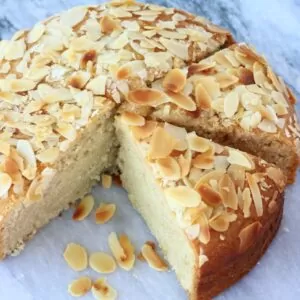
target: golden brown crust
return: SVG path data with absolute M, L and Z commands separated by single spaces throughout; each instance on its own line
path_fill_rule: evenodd
M 228 245 L 219 242 L 213 246 L 214 248 L 214 260 L 210 262 L 200 270 L 198 270 L 196 288 L 194 293 L 190 295 L 191 300 L 208 300 L 215 296 L 236 282 L 253 268 L 261 258 L 276 234 L 281 222 L 283 209 L 284 198 L 282 194 L 277 200 L 278 206 L 277 211 L 267 218 L 264 218 L 264 223 L 258 236 L 257 235 L 254 243 L 243 253 L 237 253 L 236 247 L 232 248 Z M 228 257 L 227 261 L 224 261 L 224 257 Z M 239 241 L 235 241 L 236 245 Z

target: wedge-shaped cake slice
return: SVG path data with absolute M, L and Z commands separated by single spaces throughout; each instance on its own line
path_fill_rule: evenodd
M 43 225 L 74 201 L 89 190 L 92 180 L 98 177 L 103 170 L 112 166 L 115 157 L 113 123 L 111 115 L 115 112 L 116 105 L 122 101 L 130 88 L 161 77 L 174 67 L 182 67 L 193 61 L 196 61 L 231 43 L 232 39 L 228 32 L 211 24 L 205 20 L 175 9 L 136 3 L 132 1 L 116 1 L 100 5 L 76 7 L 37 24 L 30 30 L 18 31 L 11 40 L 0 40 L 0 258 L 11 252 Z
M 285 180 L 282 171 L 260 159 L 235 149 L 221 146 L 201 137 L 197 136 L 194 132 L 188 133 L 185 129 L 165 123 L 158 123 L 154 121 L 147 121 L 130 113 L 125 113 L 116 119 L 117 135 L 121 145 L 118 164 L 122 172 L 122 181 L 129 194 L 129 198 L 136 209 L 141 213 L 152 232 L 156 237 L 165 255 L 182 285 L 188 292 L 191 299 L 209 299 L 236 281 L 256 264 L 272 240 L 280 224 L 283 206 L 283 191 Z
M 300 133 L 295 111 L 295 99 L 291 92 L 284 83 L 272 70 L 263 57 L 244 44 L 232 46 L 216 53 L 210 57 L 181 70 L 175 69 L 169 72 L 164 78 L 153 83 L 151 89 L 137 89 L 129 93 L 128 102 L 141 105 L 151 105 L 155 109 L 150 111 L 153 117 L 194 130 L 199 134 L 222 144 L 229 145 L 258 156 L 280 167 L 286 173 L 289 183 L 294 182 L 298 165 Z M 145 99 L 153 99 L 145 104 Z

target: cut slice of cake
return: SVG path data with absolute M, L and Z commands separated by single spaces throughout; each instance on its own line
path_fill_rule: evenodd
M 130 88 L 142 85 L 161 77 L 174 67 L 182 67 L 191 62 L 196 61 L 232 43 L 231 34 L 203 19 L 175 9 L 137 3 L 133 1 L 116 1 L 100 5 L 76 7 L 37 24 L 30 30 L 18 31 L 10 41 L 0 40 L 0 238 L 0 259 L 12 252 L 52 218 L 56 216 L 71 203 L 89 191 L 93 180 L 97 178 L 104 169 L 113 167 L 116 154 L 115 139 L 112 116 Z
M 168 261 L 174 269 L 181 284 L 188 292 L 191 299 L 209 299 L 236 281 L 255 265 L 272 240 L 279 226 L 282 214 L 285 179 L 283 173 L 277 168 L 260 159 L 235 149 L 221 146 L 198 136 L 193 132 L 189 133 L 183 128 L 174 126 L 168 123 L 160 123 L 146 119 L 130 112 L 125 112 L 116 121 L 117 134 L 120 144 L 118 163 L 122 173 L 122 182 L 129 194 L 129 198 L 133 205 L 141 214 L 158 241 Z
M 252 49 L 244 44 L 239 44 L 222 50 L 196 64 L 192 64 L 187 68 L 172 70 L 162 79 L 152 83 L 151 88 L 141 88 L 130 92 L 127 97 L 130 105 L 126 104 L 126 110 L 133 104 L 133 110 L 137 109 L 136 104 L 144 106 L 150 104 L 153 108 L 150 112 L 152 117 L 194 130 L 202 136 L 209 138 L 221 144 L 228 145 L 258 156 L 278 166 L 286 173 L 289 184 L 294 182 L 299 159 L 300 132 L 295 111 L 295 99 L 291 92 L 280 78 L 274 74 L 272 70 L 265 60 Z M 146 102 L 148 98 L 153 100 Z

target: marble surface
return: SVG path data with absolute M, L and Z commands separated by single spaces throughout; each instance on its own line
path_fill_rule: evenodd
M 299 98 L 300 90 L 300 0 L 194 0 L 152 0 L 152 2 L 181 8 L 202 15 L 231 30 L 238 41 L 244 41 L 253 45 L 264 54 L 273 67 L 289 84 Z M 102 244 L 94 238 L 96 230 L 91 222 L 74 225 L 70 220 L 70 213 L 66 213 L 63 217 L 56 220 L 44 229 L 26 248 L 22 256 L 8 259 L 0 265 L 0 300 L 22 299 L 31 300 L 69 299 L 65 287 L 76 275 L 67 269 L 62 260 L 60 251 L 56 248 L 65 246 L 67 236 L 89 246 L 91 250 Z M 300 222 L 300 179 L 297 184 L 288 188 L 284 219 L 278 236 L 258 266 L 247 276 L 236 285 L 218 298 L 222 300 L 243 299 L 249 300 L 282 299 L 295 300 L 300 299 L 300 238 L 298 226 Z M 101 2 L 94 0 L 0 0 L 0 39 L 8 38 L 18 29 L 30 27 L 37 21 L 74 5 Z M 137 270 L 129 276 L 126 272 L 117 273 L 116 277 L 110 276 L 112 282 L 121 292 L 120 299 L 163 299 L 174 300 L 185 299 L 184 294 L 177 284 L 173 273 L 159 274 L 150 271 L 139 264 Z M 108 229 L 134 231 L 139 237 L 135 239 L 138 245 L 151 237 L 141 220 L 129 206 L 124 192 L 118 190 L 106 195 L 99 188 L 96 192 L 98 199 L 105 197 L 121 203 L 117 223 Z M 163 288 L 156 282 L 165 282 Z M 106 233 L 102 231 L 100 237 Z

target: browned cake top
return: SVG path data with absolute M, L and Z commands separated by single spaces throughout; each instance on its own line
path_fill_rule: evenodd
M 199 264 L 203 263 L 208 259 L 205 255 L 205 247 L 212 241 L 212 237 L 217 235 L 220 239 L 233 238 L 239 238 L 239 242 L 237 252 L 243 251 L 252 243 L 255 236 L 252 231 L 258 231 L 264 222 L 260 220 L 276 211 L 277 203 L 282 195 L 285 184 L 285 179 L 280 169 L 262 160 L 235 149 L 221 146 L 211 141 L 198 136 L 194 132 L 188 133 L 184 128 L 175 126 L 168 123 L 159 123 L 155 121 L 147 121 L 142 116 L 129 112 L 124 112 L 121 117 L 124 122 L 129 126 L 133 137 L 139 145 L 146 160 L 150 165 L 158 184 L 162 188 L 170 208 L 177 220 L 179 225 L 185 232 L 187 236 L 196 246 L 199 256 Z
M 286 86 L 281 78 L 275 74 L 262 56 L 258 55 L 252 48 L 244 44 L 237 44 L 220 51 L 196 64 L 192 64 L 184 68 L 171 70 L 164 78 L 153 82 L 151 88 L 140 88 L 130 92 L 128 96 L 128 101 L 134 104 L 151 106 L 160 112 L 160 116 L 174 114 L 180 111 L 186 112 L 186 119 L 217 116 L 224 127 L 237 126 L 246 131 L 260 132 L 277 135 L 290 141 L 299 148 L 300 142 L 300 130 L 294 109 L 295 99 L 290 90 Z
M 107 4 L 76 7 L 35 25 L 30 31 L 18 31 L 11 40 L 0 41 L 0 198 L 5 198 L 11 193 L 22 196 L 30 182 L 37 178 L 45 168 L 53 164 L 61 151 L 65 151 L 76 138 L 79 132 L 99 113 L 105 112 L 121 101 L 132 87 L 144 85 L 146 81 L 151 81 L 160 77 L 173 68 L 180 67 L 200 59 L 217 50 L 230 40 L 230 34 L 205 20 L 175 9 L 146 4 L 135 3 L 134 1 L 114 1 Z M 33 182 L 31 187 L 36 190 L 38 182 Z M 30 192 L 27 197 L 33 197 Z

